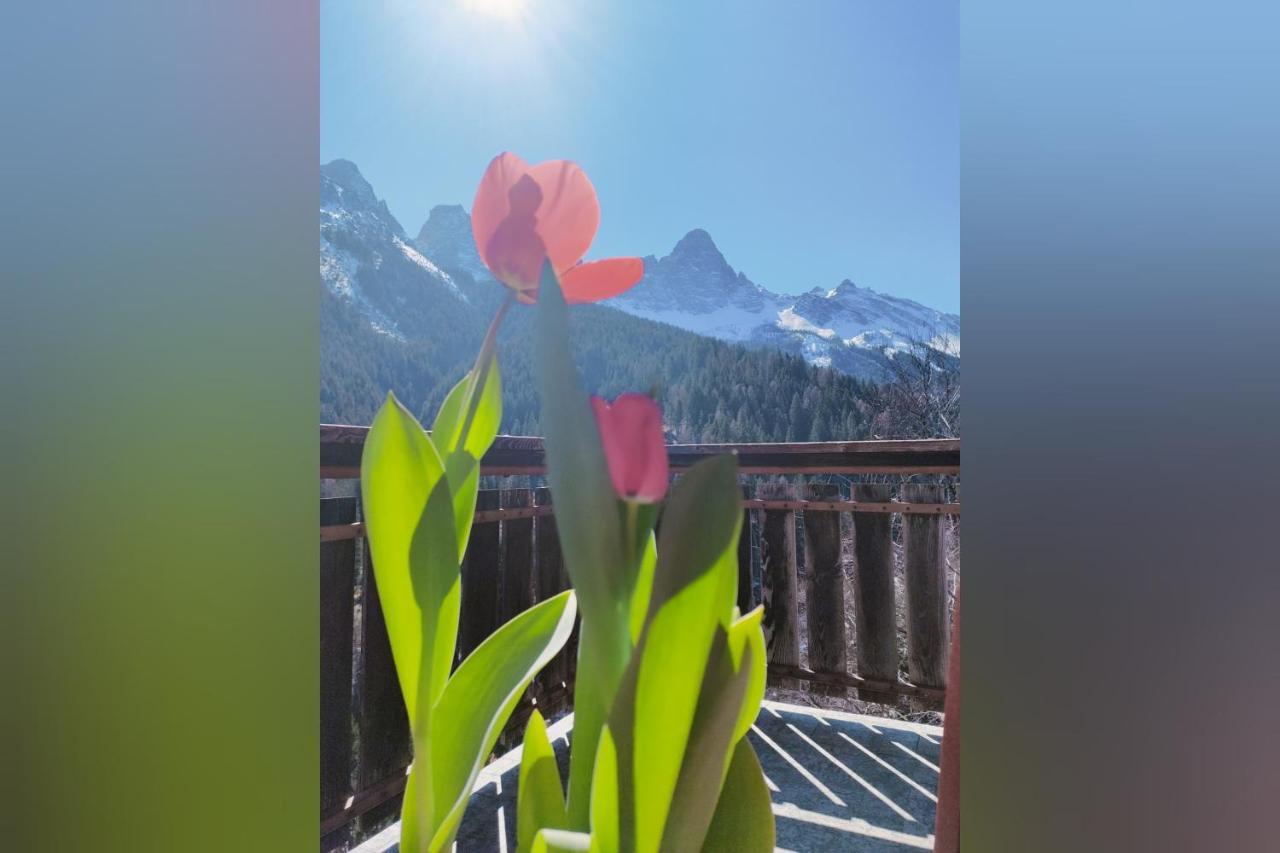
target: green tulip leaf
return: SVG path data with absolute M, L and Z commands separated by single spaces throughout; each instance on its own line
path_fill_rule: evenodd
M 701 848 L 714 814 L 721 786 L 728 768 L 734 742 L 735 724 L 743 705 L 751 675 L 751 649 L 747 647 L 739 662 L 744 665 L 736 669 L 730 649 L 729 633 L 716 625 L 715 634 L 671 807 L 663 834 L 662 850 L 696 850 Z
M 523 742 L 517 796 L 517 849 L 522 853 L 529 851 L 539 830 L 545 828 L 562 829 L 565 819 L 565 806 L 564 793 L 555 755 L 547 735 L 546 725 L 540 713 L 534 709 L 527 724 Z
M 742 738 L 737 741 L 712 822 L 701 850 L 705 853 L 771 853 L 775 847 L 775 824 L 770 796 L 761 767 L 748 738 Z
M 653 580 L 657 558 L 656 536 L 650 532 L 647 543 L 640 560 L 630 606 L 630 632 L 632 643 L 637 644 L 646 621 L 652 590 Z
M 584 618 L 598 610 L 611 611 L 625 588 L 618 573 L 625 560 L 621 549 L 622 527 L 617 513 L 599 511 L 617 504 L 607 463 L 587 394 L 581 388 L 578 371 L 570 352 L 567 307 L 550 263 L 544 265 L 537 308 L 535 370 L 541 403 L 540 411 L 548 468 L 547 478 L 555 501 L 557 523 L 566 566 L 580 598 Z
M 631 651 L 628 616 L 631 562 L 624 551 L 622 527 L 618 512 L 601 512 L 602 508 L 616 506 L 617 502 L 596 423 L 570 351 L 567 306 L 550 262 L 543 265 L 535 323 L 535 371 L 548 468 L 547 478 L 556 507 L 555 519 L 566 566 L 583 613 L 579 648 L 578 683 L 575 689 L 575 743 L 571 757 L 567 804 L 570 827 L 585 829 L 588 821 L 591 780 L 600 728 L 604 724 Z
M 366 528 L 377 586 L 398 676 L 409 714 L 413 718 L 422 647 L 423 618 L 414 591 L 410 568 L 410 546 L 428 498 L 445 473 L 439 454 L 417 421 L 390 393 L 376 416 L 365 441 L 361 465 L 361 489 Z
M 457 550 L 456 562 L 460 564 L 465 554 L 473 524 L 478 492 L 480 467 L 478 459 L 466 450 L 455 450 L 444 457 L 445 470 L 453 500 L 453 512 Z
M 757 717 L 765 694 L 767 678 L 767 649 L 762 629 L 763 605 L 759 605 L 746 615 L 734 621 L 728 630 L 729 646 L 735 669 L 740 671 L 745 668 L 748 672 L 745 694 L 738 719 L 735 725 L 732 741 L 735 742 L 746 734 Z
M 649 610 L 653 614 L 684 587 L 714 567 L 723 565 L 727 549 L 733 549 L 733 562 L 736 567 L 736 552 L 742 519 L 741 498 L 736 457 L 721 454 L 697 463 L 677 483 L 662 515 L 662 527 L 658 541 L 658 555 Z M 736 597 L 736 569 L 718 578 L 719 583 L 729 594 L 716 597 L 716 617 L 721 624 L 728 626 Z
M 697 707 L 715 632 L 732 614 L 737 572 L 737 542 L 742 518 L 736 460 L 726 455 L 697 463 L 677 484 L 664 511 L 647 620 L 608 720 L 619 752 L 620 836 L 623 847 L 645 853 L 658 850 Z M 730 732 L 740 706 L 735 702 L 729 724 Z
M 600 743 L 597 751 L 592 783 L 590 814 L 591 834 L 602 851 L 619 851 L 618 819 L 619 797 L 617 751 L 608 725 L 601 729 Z
M 604 849 L 594 842 L 592 836 L 585 832 L 551 829 L 544 829 L 539 832 L 534 841 L 531 853 L 603 853 Z
M 491 446 L 497 434 L 502 414 L 501 382 L 496 357 L 488 361 L 487 369 L 476 391 L 479 399 L 474 416 L 466 437 L 461 434 L 472 398 L 467 395 L 471 387 L 474 369 L 466 374 L 447 395 L 432 426 L 431 439 L 442 457 L 460 449 L 466 451 L 475 459 L 481 459 Z
M 446 478 L 441 478 L 430 494 L 410 546 L 410 567 L 413 590 L 423 619 L 422 634 L 425 645 L 420 659 L 419 694 L 410 717 L 417 741 L 429 730 L 431 710 L 445 689 L 454 656 L 460 611 L 460 574 L 457 556 L 452 498 Z
M 447 850 L 457 832 L 474 781 L 520 697 L 535 674 L 560 650 L 571 633 L 576 613 L 575 593 L 569 590 L 538 604 L 511 619 L 491 635 L 462 662 L 448 682 L 434 710 L 430 738 L 430 763 L 433 810 L 436 822 L 430 849 Z

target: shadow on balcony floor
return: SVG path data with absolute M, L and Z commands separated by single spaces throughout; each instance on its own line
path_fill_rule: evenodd
M 770 787 L 776 821 L 778 850 L 871 853 L 893 853 L 932 849 L 941 728 L 766 701 L 750 736 Z M 459 853 L 515 850 L 515 804 L 519 758 L 518 749 L 490 764 L 480 776 L 456 843 Z M 354 853 L 397 853 L 398 824 L 356 847 Z M 549 728 L 563 775 L 567 776 L 568 738 L 573 718 L 567 716 Z

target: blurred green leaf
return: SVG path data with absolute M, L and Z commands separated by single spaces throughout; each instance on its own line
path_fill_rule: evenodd
M 730 649 L 735 669 L 742 670 L 744 659 L 748 675 L 745 693 L 738 719 L 734 727 L 732 743 L 744 736 L 756 719 L 765 694 L 767 678 L 767 650 L 762 629 L 763 605 L 759 605 L 746 615 L 735 620 L 728 631 Z
M 470 400 L 468 396 L 474 370 L 469 372 L 457 383 L 444 400 L 432 426 L 431 438 L 442 458 L 459 449 L 467 451 L 474 459 L 480 459 L 493 443 L 501 421 L 502 411 L 501 384 L 496 356 L 489 360 L 482 378 L 476 389 L 479 400 L 468 434 L 463 442 L 461 434 Z
M 598 611 L 612 611 L 626 586 L 620 573 L 625 561 L 621 548 L 623 533 L 618 513 L 601 511 L 618 505 L 595 421 L 570 350 L 567 308 L 554 272 L 548 263 L 543 268 L 536 318 L 536 345 L 535 366 L 548 469 L 547 478 L 555 501 L 557 525 L 567 568 L 581 602 L 584 618 Z
M 619 820 L 618 816 L 619 796 L 617 751 L 608 725 L 602 728 L 592 781 L 591 804 L 591 835 L 602 851 L 619 851 Z
M 517 850 L 526 853 L 531 849 L 537 832 L 544 828 L 562 829 L 565 819 L 565 799 L 555 755 L 547 735 L 546 725 L 540 713 L 534 709 L 527 724 L 523 741 L 517 798 Z
M 658 547 L 658 558 L 649 610 L 651 615 L 686 586 L 714 567 L 724 565 L 727 549 L 736 549 L 742 515 L 737 462 L 733 455 L 719 455 L 699 462 L 678 480 L 663 512 Z M 715 617 L 722 625 L 729 625 L 736 596 L 736 571 L 722 573 L 717 583 L 729 594 L 717 596 Z M 736 550 L 732 559 L 736 567 Z
M 449 680 L 434 710 L 430 740 L 430 769 L 436 826 L 431 843 L 432 850 L 448 849 L 456 833 L 474 781 L 504 725 L 532 677 L 561 649 L 572 629 L 576 612 L 574 593 L 570 590 L 540 603 L 511 619 L 476 648 L 460 665 Z
M 564 830 L 546 829 L 539 832 L 534 841 L 531 853 L 605 853 L 604 849 L 594 842 L 592 837 L 588 833 Z
M 769 791 L 764 779 L 764 774 L 748 738 L 743 737 L 737 742 L 722 789 L 713 819 L 701 849 L 705 853 L 771 853 L 775 847 L 775 824 Z
M 399 681 L 411 719 L 414 714 L 421 654 L 423 617 L 414 592 L 410 568 L 410 544 L 421 519 L 429 495 L 444 475 L 444 468 L 438 452 L 414 417 L 390 393 L 374 420 L 364 445 L 361 467 L 361 493 L 375 576 Z
M 630 606 L 630 634 L 633 645 L 638 643 L 647 617 L 657 559 L 656 536 L 650 532 L 647 537 L 647 543 L 640 560 Z
M 567 803 L 570 826 L 584 830 L 588 821 L 592 771 L 599 735 L 631 652 L 628 611 L 631 567 L 623 548 L 624 536 L 618 512 L 601 510 L 617 505 L 599 433 L 570 350 L 567 307 L 551 263 L 544 263 L 535 322 L 535 369 L 548 466 L 547 478 L 556 507 L 555 518 L 566 566 L 583 612 L 579 649 L 578 682 L 575 692 L 575 745 L 572 751 Z
M 750 648 L 739 659 L 746 667 L 735 668 L 728 633 L 720 626 L 715 626 L 715 636 L 709 656 L 694 717 L 662 839 L 662 850 L 700 850 L 715 811 L 721 785 L 728 767 L 734 741 L 735 723 L 743 707 L 750 676 Z

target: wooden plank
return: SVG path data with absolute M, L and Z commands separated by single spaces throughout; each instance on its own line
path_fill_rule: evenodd
M 864 679 L 883 681 L 896 681 L 898 667 L 891 517 L 885 514 L 856 513 L 852 516 L 854 527 L 855 575 L 855 630 L 857 646 L 856 673 Z M 861 484 L 854 486 L 854 500 L 886 503 L 892 499 L 893 486 L 882 484 Z M 857 698 L 867 701 L 893 702 L 893 694 L 867 689 L 859 689 Z
M 788 510 L 767 510 L 762 513 L 761 544 L 762 561 L 761 592 L 765 609 L 763 625 L 770 663 L 799 667 L 798 610 L 798 593 L 795 538 L 795 512 Z M 760 484 L 756 494 L 762 498 L 794 499 L 794 488 L 786 484 Z M 798 686 L 794 682 L 787 686 Z
M 543 601 L 570 587 L 554 516 L 547 514 L 536 518 L 534 522 L 535 576 L 535 594 L 538 601 Z M 553 705 L 551 697 L 567 691 L 571 656 L 576 652 L 577 625 L 567 644 L 548 664 L 535 679 L 535 693 L 544 715 L 561 710 Z M 549 488 L 538 488 L 534 494 L 535 507 L 552 510 L 552 497 Z
M 534 547 L 533 538 L 534 530 L 532 517 L 518 518 L 510 518 L 501 522 L 502 529 L 501 540 L 502 547 L 501 584 L 498 625 L 504 624 L 534 604 Z M 503 489 L 499 494 L 500 505 L 506 509 L 532 507 L 532 493 L 529 488 Z
M 456 661 L 463 659 L 497 628 L 500 602 L 500 527 L 494 523 L 473 527 L 461 571 L 461 599 L 458 646 Z M 481 490 L 477 497 L 477 510 L 496 509 L 501 501 L 497 490 Z
M 327 813 L 322 813 L 321 826 L 321 835 L 332 833 L 394 798 L 399 798 L 407 783 L 407 765 L 388 777 L 366 789 L 359 792 L 341 807 Z
M 945 527 L 940 516 L 911 515 L 903 517 L 903 536 L 905 568 L 908 675 L 912 683 L 937 687 L 945 687 L 949 646 Z M 919 503 L 942 503 L 943 487 L 935 484 L 904 484 L 903 499 Z
M 683 470 L 710 456 L 726 453 L 736 453 L 743 473 L 831 472 L 836 473 L 959 473 L 960 444 L 958 439 L 928 439 L 924 440 L 733 444 L 693 444 L 668 446 L 672 470 Z M 320 476 L 334 478 L 354 478 L 359 476 L 359 464 L 367 427 L 336 425 L 320 425 Z M 539 474 L 546 470 L 541 438 L 522 436 L 499 436 L 482 460 L 482 472 L 488 474 Z
M 845 628 L 844 568 L 841 552 L 841 516 L 838 512 L 806 509 L 804 513 L 806 572 L 806 605 L 808 637 L 808 661 L 811 669 L 817 672 L 847 674 L 847 642 Z M 801 488 L 800 497 L 813 501 L 828 501 L 840 496 L 836 485 L 808 485 Z M 827 694 L 845 695 L 842 687 L 828 685 Z
M 357 791 L 367 791 L 407 765 L 411 761 L 412 749 L 407 713 L 397 677 L 368 548 L 365 547 L 360 627 L 360 661 L 357 673 L 359 753 L 357 769 Z M 370 816 L 374 821 L 382 816 L 382 811 Z M 385 807 L 384 812 L 393 811 L 395 805 Z
M 356 568 L 356 542 L 352 540 L 321 543 L 320 550 L 320 808 L 323 813 L 341 804 L 352 794 L 351 775 L 354 760 L 352 736 L 352 679 L 354 607 Z M 320 521 L 322 525 L 352 523 L 356 516 L 356 499 L 352 497 L 322 499 L 320 503 Z
M 752 538 L 753 510 L 747 506 L 750 495 L 750 486 L 743 486 L 744 504 L 743 518 L 738 545 L 738 575 L 737 602 L 740 613 L 746 614 L 756 606 L 753 584 Z
M 874 512 L 894 514 L 960 515 L 961 503 L 929 503 L 894 501 L 880 503 L 848 501 L 764 500 L 746 498 L 743 502 L 744 510 L 767 509 L 821 510 L 851 512 Z M 474 524 L 484 524 L 510 519 L 539 517 L 553 514 L 553 506 L 528 506 L 524 507 L 501 508 L 477 511 L 474 517 Z M 364 523 L 357 522 L 322 525 L 320 529 L 320 540 L 324 542 L 358 538 L 364 535 Z

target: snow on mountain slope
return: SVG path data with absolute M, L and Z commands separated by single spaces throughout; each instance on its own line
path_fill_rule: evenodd
M 860 287 L 847 280 L 828 291 L 816 288 L 797 297 L 771 292 L 730 267 L 706 231 L 696 228 L 678 242 L 670 254 L 663 258 L 645 257 L 645 277 L 630 291 L 605 303 L 624 311 L 714 337 L 756 345 L 771 346 L 801 355 L 814 364 L 834 367 L 848 373 L 880 379 L 886 372 L 887 360 L 920 340 L 959 357 L 959 318 L 907 300 Z
M 321 167 L 320 262 L 322 282 L 336 296 L 357 306 L 375 330 L 401 341 L 413 334 L 423 319 L 404 307 L 422 302 L 422 296 L 437 294 L 465 304 L 466 298 L 451 277 L 407 240 L 402 228 L 351 161 L 336 160 Z
M 416 242 L 419 249 L 442 266 L 467 272 L 477 281 L 489 280 L 489 273 L 480 258 L 475 246 L 469 214 L 459 205 L 437 205 L 431 209 L 427 220 L 420 229 Z
M 603 303 L 624 312 L 714 338 L 759 347 L 774 348 L 802 356 L 812 364 L 832 367 L 855 376 L 878 379 L 888 376 L 890 359 L 921 340 L 959 359 L 959 317 L 911 301 L 860 287 L 847 279 L 829 290 L 817 288 L 797 296 L 771 292 L 731 267 L 706 230 L 694 229 L 684 236 L 666 257 L 644 257 L 645 274 L 641 282 L 628 292 Z M 440 268 L 466 272 L 479 283 L 490 278 L 475 249 L 468 213 L 458 204 L 433 207 L 415 242 L 418 250 Z

